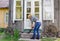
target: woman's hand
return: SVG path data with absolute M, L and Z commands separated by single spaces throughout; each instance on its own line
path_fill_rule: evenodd
M 34 26 L 35 25 L 31 24 L 31 28 L 34 28 Z

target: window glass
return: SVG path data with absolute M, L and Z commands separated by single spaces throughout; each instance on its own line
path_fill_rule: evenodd
M 16 3 L 16 19 L 22 19 L 22 10 L 21 1 L 19 1 L 17 0 Z
M 16 12 L 22 12 L 22 7 L 16 7 Z
M 27 6 L 31 6 L 31 2 L 27 2 Z
M 35 1 L 35 6 L 39 6 L 39 1 Z
M 16 1 L 16 6 L 21 6 L 21 1 Z
M 30 13 L 31 12 L 31 8 L 27 8 L 27 13 Z
M 35 14 L 36 17 L 39 18 L 39 14 Z
M 22 15 L 23 14 L 20 13 L 16 14 L 16 19 L 22 19 Z
M 26 16 L 28 20 L 28 16 L 30 14 L 26 14 L 27 16 Z
M 9 16 L 9 14 L 7 12 L 5 15 L 5 23 L 8 24 Z
M 35 8 L 35 12 L 39 12 L 39 7 L 37 8 Z

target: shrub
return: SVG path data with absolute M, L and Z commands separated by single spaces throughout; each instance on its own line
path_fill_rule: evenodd
M 14 28 L 14 33 L 13 37 L 15 41 L 19 39 L 20 35 L 19 37 L 19 30 L 15 29 Z
M 16 41 L 19 39 L 19 33 L 18 29 L 15 29 L 12 31 L 11 32 L 14 32 L 13 35 L 12 35 L 9 30 L 11 29 L 7 30 L 6 35 L 6 37 L 4 38 L 9 39 Z
M 4 28 L 0 28 L 0 33 L 4 32 Z

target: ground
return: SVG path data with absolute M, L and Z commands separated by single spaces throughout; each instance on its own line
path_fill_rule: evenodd
M 60 38 L 58 38 L 54 41 L 60 41 Z
M 23 39 L 21 38 L 17 40 L 16 41 L 60 41 L 60 38 L 54 38 L 56 39 L 52 38 L 48 38 L 38 39 L 40 40 L 34 39 L 35 40 L 31 39 Z M 14 41 L 16 40 L 10 39 L 6 39 L 2 38 L 2 40 L 0 37 L 0 41 Z
M 8 34 L 7 36 L 9 36 L 9 37 L 4 38 L 6 36 L 4 32 L 3 33 L 0 33 L 0 41 L 60 41 L 60 38 L 56 38 L 56 37 L 45 37 L 38 40 L 36 39 L 33 40 L 33 39 L 26 38 L 26 36 L 30 36 L 27 34 L 25 35 L 25 33 L 23 35 L 25 35 L 25 38 L 22 37 L 22 38 L 20 38 L 18 39 L 16 38 L 16 36 L 15 36 L 15 38 L 11 37 Z M 15 35 L 17 35 L 16 33 Z M 16 39 L 17 39 L 17 40 Z

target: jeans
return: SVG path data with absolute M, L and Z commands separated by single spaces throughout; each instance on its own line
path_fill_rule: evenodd
M 41 23 L 40 22 L 36 22 L 35 25 L 33 32 L 33 38 L 36 38 L 36 33 L 37 35 L 38 39 L 40 37 L 39 33 L 39 29 L 41 25 Z

